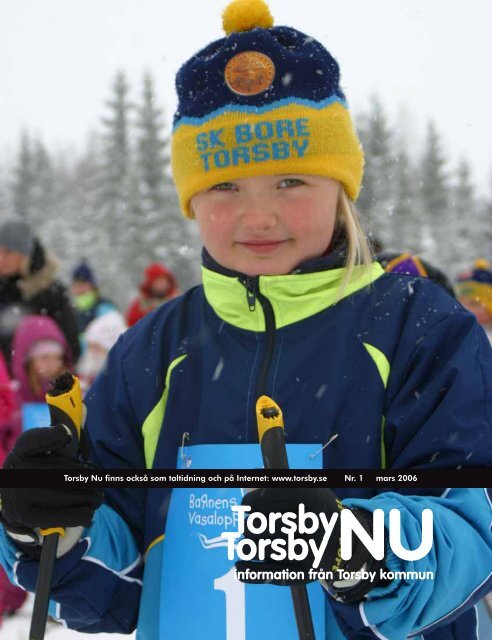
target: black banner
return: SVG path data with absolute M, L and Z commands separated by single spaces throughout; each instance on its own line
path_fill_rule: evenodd
M 311 487 L 315 486 L 335 488 L 424 488 L 482 487 L 491 485 L 491 469 L 468 469 L 383 470 L 377 469 L 299 470 L 231 469 L 216 469 L 179 470 L 173 469 L 129 470 L 125 469 L 97 470 L 78 472 L 58 470 L 0 470 L 0 487 L 17 487 L 21 488 L 73 486 L 112 487 L 169 488 L 192 487 L 240 487 L 249 488 L 272 487 Z

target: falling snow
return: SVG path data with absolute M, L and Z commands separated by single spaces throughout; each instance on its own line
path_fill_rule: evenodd
M 321 385 L 317 391 L 315 397 L 318 400 L 322 398 L 325 393 L 327 386 L 325 385 Z
M 222 358 L 221 358 L 218 363 L 212 377 L 212 381 L 216 381 L 219 379 L 222 372 L 224 366 L 224 362 Z
M 288 72 L 289 73 L 284 74 L 281 79 L 282 85 L 285 87 L 289 86 L 292 80 L 293 76 L 292 74 Z

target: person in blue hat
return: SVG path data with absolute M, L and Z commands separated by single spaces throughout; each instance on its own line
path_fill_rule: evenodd
M 78 321 L 79 331 L 82 335 L 91 321 L 111 311 L 117 311 L 116 305 L 109 299 L 101 295 L 92 269 L 86 261 L 84 260 L 73 269 L 72 276 L 71 292 L 74 302 Z

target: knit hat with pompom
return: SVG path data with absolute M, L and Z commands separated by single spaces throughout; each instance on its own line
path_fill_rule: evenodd
M 359 192 L 362 179 L 364 159 L 362 150 L 352 122 L 346 99 L 340 87 L 338 63 L 318 41 L 291 27 L 274 25 L 268 6 L 261 0 L 234 0 L 223 12 L 223 28 L 227 36 L 208 45 L 184 64 L 177 74 L 178 109 L 175 115 L 172 139 L 172 168 L 182 210 L 187 217 L 193 217 L 189 201 L 195 193 L 219 183 L 252 176 L 298 173 L 329 177 L 342 183 L 349 197 L 354 201 Z

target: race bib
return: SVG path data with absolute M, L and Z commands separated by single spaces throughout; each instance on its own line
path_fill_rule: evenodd
M 237 514 L 231 510 L 231 506 L 240 505 L 243 490 L 235 488 L 193 488 L 173 489 L 169 510 L 163 548 L 160 614 L 160 640 L 256 640 L 278 637 L 284 640 L 296 640 L 298 636 L 290 589 L 272 585 L 245 585 L 235 578 L 234 561 L 227 558 L 227 540 L 221 537 L 222 532 L 237 531 Z M 259 476 L 263 467 L 259 445 L 199 445 L 179 451 L 177 468 L 209 469 L 214 468 L 258 468 Z M 317 582 L 307 585 L 308 593 L 317 639 L 325 638 L 325 617 L 332 618 L 331 609 L 321 586 Z M 288 445 L 288 457 L 291 468 L 313 469 L 321 467 L 322 455 L 312 455 L 320 448 L 315 445 Z M 329 637 L 343 639 L 333 619 Z
M 22 403 L 22 430 L 25 431 L 32 428 L 45 427 L 51 425 L 51 419 L 48 406 L 46 403 L 41 403 L 31 402 L 31 403 Z

